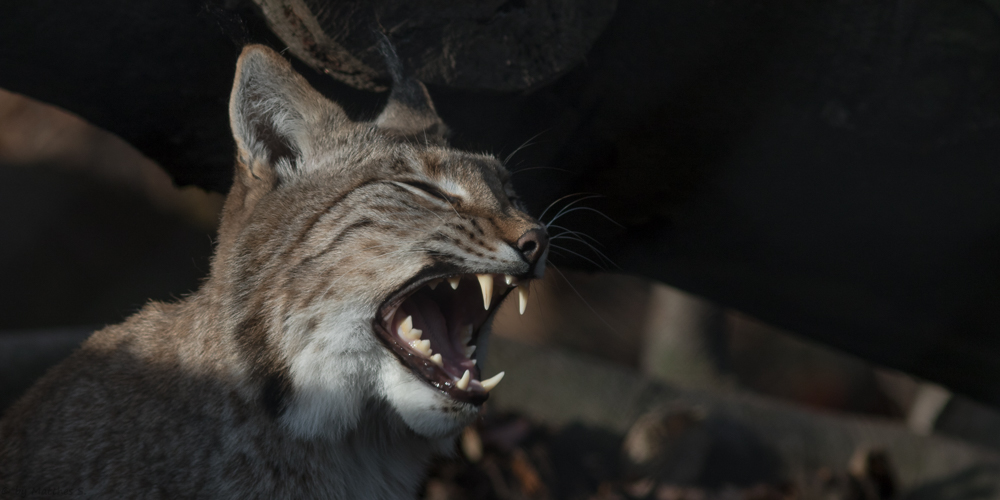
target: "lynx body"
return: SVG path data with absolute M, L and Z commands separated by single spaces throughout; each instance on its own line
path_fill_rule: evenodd
M 494 310 L 509 292 L 526 299 L 526 284 L 542 272 L 547 246 L 545 229 L 519 207 L 503 167 L 495 158 L 448 149 L 444 129 L 421 83 L 398 76 L 385 111 L 373 122 L 351 122 L 335 103 L 321 96 L 274 51 L 251 45 L 240 56 L 230 104 L 230 118 L 238 149 L 234 182 L 225 204 L 209 278 L 197 292 L 175 304 L 152 303 L 121 324 L 96 332 L 73 356 L 51 370 L 0 420 L 0 493 L 7 499 L 44 492 L 89 498 L 414 498 L 431 455 L 450 450 L 455 435 L 473 420 L 497 379 L 481 380 L 478 363 Z

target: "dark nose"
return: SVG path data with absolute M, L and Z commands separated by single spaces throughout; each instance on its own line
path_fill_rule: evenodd
M 528 262 L 534 267 L 538 262 L 546 254 L 548 247 L 548 237 L 546 231 L 541 228 L 536 228 L 528 231 L 521 236 L 517 242 L 517 248 Z

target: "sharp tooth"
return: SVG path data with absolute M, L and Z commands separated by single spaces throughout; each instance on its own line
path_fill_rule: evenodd
M 515 278 L 509 274 L 505 274 L 505 283 L 509 286 L 514 286 L 514 282 Z
M 456 382 L 456 387 L 464 391 L 468 387 L 471 377 L 469 370 L 466 370 L 463 375 L 461 379 Z
M 429 359 L 440 367 L 443 367 L 443 361 L 442 356 L 439 352 L 438 354 L 433 354 Z
M 435 279 L 428 283 L 428 287 L 432 290 L 433 290 L 443 281 L 440 279 Z
M 404 334 L 408 333 L 412 328 L 412 316 L 407 316 L 400 324 L 398 328 L 401 333 Z
M 407 340 L 412 341 L 421 339 L 422 334 L 422 330 L 414 328 L 408 332 L 403 334 L 403 337 Z
M 473 326 L 468 324 L 462 333 L 461 339 L 463 345 L 467 345 L 472 340 L 473 332 Z
M 522 316 L 525 311 L 529 295 L 529 291 L 528 284 L 526 283 L 518 286 L 519 302 L 519 311 Z
M 505 373 L 506 372 L 500 372 L 494 376 L 489 379 L 481 381 L 480 383 L 486 392 L 490 391 L 497 386 L 497 385 L 502 379 Z
M 482 289 L 484 304 L 484 309 L 488 310 L 490 306 L 492 297 L 493 287 L 493 276 L 486 274 L 478 274 L 478 279 Z
M 458 276 L 454 276 L 447 279 L 452 289 L 455 290 L 458 288 L 461 278 Z
M 475 359 L 471 359 L 471 361 L 474 366 L 477 365 L 477 360 Z
M 426 356 L 431 356 L 432 352 L 429 340 L 414 340 L 410 342 L 410 346 L 416 350 L 422 353 Z
M 473 345 L 471 346 L 467 346 L 465 349 L 465 354 L 466 358 L 471 358 L 472 355 L 475 351 L 477 346 Z

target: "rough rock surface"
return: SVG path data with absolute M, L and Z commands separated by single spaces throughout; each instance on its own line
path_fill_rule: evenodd
M 452 0 L 345 0 L 254 0 L 266 18 L 270 27 L 288 46 L 292 53 L 314 68 L 356 88 L 368 90 L 384 90 L 388 75 L 375 41 L 374 30 L 384 31 L 392 38 L 405 64 L 422 82 L 466 89 L 500 91 L 514 91 L 530 89 L 546 83 L 580 62 L 615 12 L 616 0 L 494 0 L 475 2 Z

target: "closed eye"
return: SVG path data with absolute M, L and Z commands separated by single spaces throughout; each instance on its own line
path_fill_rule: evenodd
M 419 181 L 402 181 L 399 183 L 416 189 L 442 201 L 452 204 L 456 203 L 458 199 L 445 193 L 435 186 L 431 184 Z

